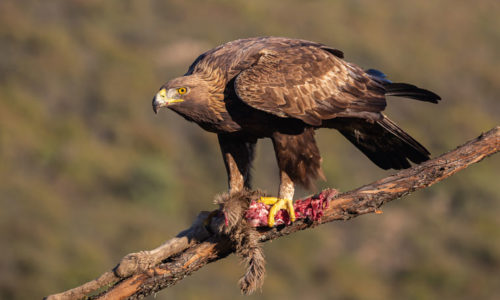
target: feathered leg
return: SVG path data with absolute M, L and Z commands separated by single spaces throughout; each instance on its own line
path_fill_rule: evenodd
M 274 147 L 280 172 L 280 185 L 278 198 L 273 197 L 269 197 L 262 199 L 265 204 L 274 204 L 270 211 L 268 222 L 270 227 L 274 226 L 274 219 L 277 212 L 281 209 L 287 209 L 292 223 L 295 219 L 293 204 L 293 197 L 296 183 L 300 184 L 307 188 L 313 188 L 313 180 L 319 177 L 324 178 L 320 165 L 321 159 L 314 137 L 314 130 L 311 128 L 306 128 L 302 134 L 295 135 L 291 135 L 275 132 L 272 137 Z
M 254 152 L 256 141 L 245 137 L 236 136 L 219 134 L 218 136 L 219 142 L 228 176 L 228 186 L 230 194 L 242 191 L 245 187 L 250 189 L 251 181 L 251 173 L 250 175 L 251 166 L 254 156 Z

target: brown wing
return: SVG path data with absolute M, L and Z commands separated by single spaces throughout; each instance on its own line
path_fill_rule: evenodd
M 290 46 L 272 50 L 266 49 L 260 51 L 260 56 L 257 63 L 241 72 L 235 80 L 235 89 L 238 96 L 242 101 L 255 108 L 282 117 L 298 118 L 311 125 L 320 126 L 322 120 L 334 118 L 338 115 L 347 116 L 351 113 L 358 116 L 360 112 L 379 112 L 383 110 L 386 104 L 383 86 L 374 80 L 360 68 L 344 61 L 327 50 L 311 45 L 304 46 Z

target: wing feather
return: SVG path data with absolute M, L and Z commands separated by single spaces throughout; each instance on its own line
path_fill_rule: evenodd
M 255 64 L 241 72 L 235 80 L 235 91 L 240 99 L 254 108 L 282 117 L 297 118 L 311 125 L 320 126 L 323 120 L 334 118 L 339 114 L 343 116 L 348 116 L 350 112 L 381 112 L 385 107 L 386 103 L 384 94 L 385 90 L 383 86 L 358 67 L 344 61 L 340 58 L 341 52 L 337 50 L 323 47 L 313 44 L 285 45 L 281 48 L 264 49 L 259 52 L 260 56 Z

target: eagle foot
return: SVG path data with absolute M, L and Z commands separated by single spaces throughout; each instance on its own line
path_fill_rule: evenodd
M 293 205 L 293 201 L 290 199 L 283 199 L 275 197 L 261 197 L 259 202 L 263 203 L 267 205 L 273 205 L 269 211 L 268 220 L 268 227 L 274 227 L 275 223 L 275 217 L 278 212 L 282 209 L 284 209 L 288 212 L 291 222 L 294 222 L 296 219 L 295 213 Z

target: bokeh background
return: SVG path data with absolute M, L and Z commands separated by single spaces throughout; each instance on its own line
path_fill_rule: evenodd
M 153 248 L 188 226 L 200 210 L 213 210 L 212 197 L 226 188 L 226 176 L 215 136 L 165 109 L 155 116 L 151 108 L 151 98 L 166 80 L 183 74 L 197 55 L 219 44 L 242 37 L 273 35 L 301 38 L 321 42 L 345 51 L 346 59 L 361 66 L 383 70 L 393 80 L 413 83 L 437 92 L 444 100 L 438 105 L 391 98 L 386 113 L 437 156 L 499 124 L 500 108 L 500 2 L 496 0 L 459 1 L 455 0 L 426 1 L 374 0 L 254 1 L 215 0 L 201 1 L 89 0 L 69 1 L 1 0 L 0 13 L 0 299 L 34 299 L 77 286 L 113 267 L 125 253 Z M 383 207 L 383 215 L 369 215 L 344 223 L 333 223 L 264 244 L 269 270 L 262 292 L 244 299 L 493 299 L 500 295 L 500 159 L 498 155 L 455 175 L 446 181 Z M 322 129 L 317 134 L 328 182 L 318 182 L 318 188 L 330 186 L 345 191 L 394 173 L 378 168 L 336 132 Z M 242 299 L 236 283 L 244 269 L 234 256 L 210 265 L 175 286 L 157 294 L 155 299 Z M 278 178 L 271 143 L 260 141 L 254 175 L 255 186 L 276 193 Z

